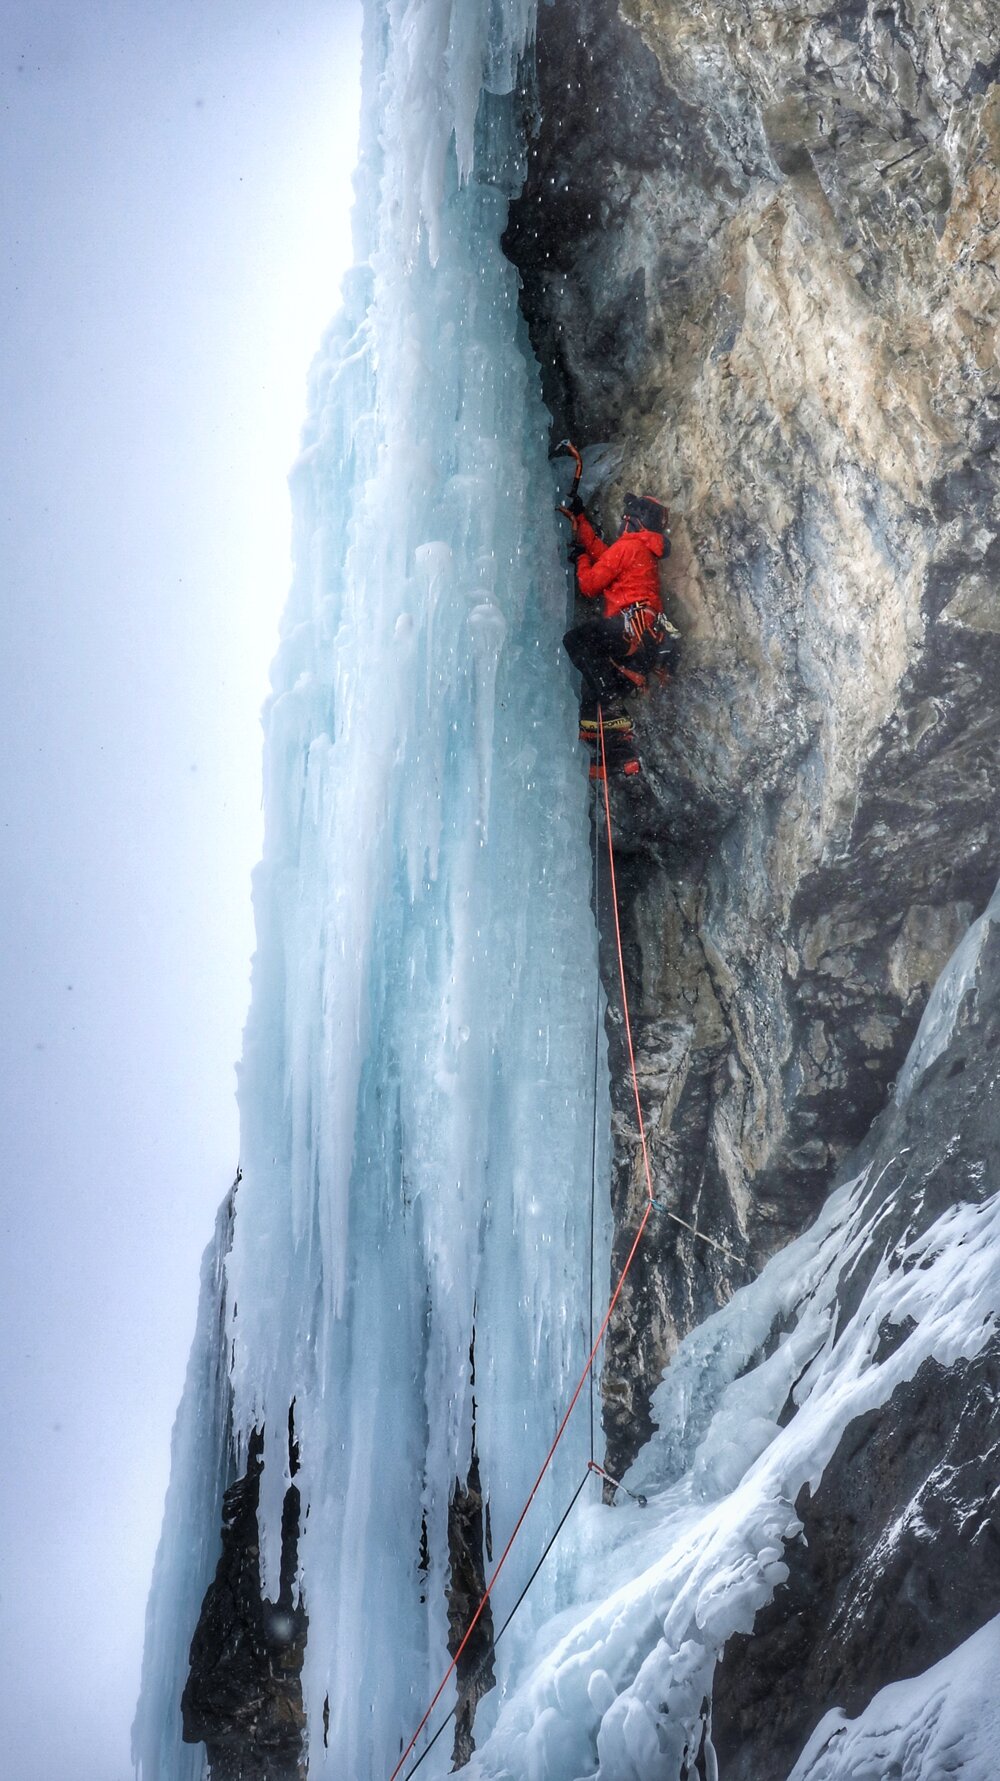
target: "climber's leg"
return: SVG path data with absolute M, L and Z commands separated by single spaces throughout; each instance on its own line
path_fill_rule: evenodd
M 564 647 L 583 678 L 585 690 L 604 705 L 621 697 L 628 688 L 616 665 L 619 661 L 624 662 L 628 656 L 630 643 L 623 620 L 617 614 L 613 617 L 589 620 L 575 626 L 564 635 Z

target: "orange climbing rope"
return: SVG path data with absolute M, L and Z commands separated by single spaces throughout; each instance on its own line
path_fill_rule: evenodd
M 639 1092 L 631 1028 L 620 926 L 604 736 L 603 711 L 599 704 L 598 714 L 603 790 L 605 810 L 611 892 L 623 1011 L 631 1080 L 634 1094 L 648 1200 L 646 1215 L 653 1209 L 654 1200 L 651 1170 Z
M 460 1660 L 481 1617 L 535 1497 L 550 1465 L 591 1371 L 654 1207 L 652 1178 L 638 1085 L 628 1004 L 619 917 L 603 720 L 603 713 L 598 706 L 599 737 L 612 903 L 630 1073 L 633 1087 L 646 1183 L 647 1199 L 641 1220 L 585 1365 L 538 1474 L 465 1632 L 435 1693 L 388 1781 L 396 1781 L 428 1722 Z M 587 1469 L 601 1474 L 601 1468 L 592 1463 Z

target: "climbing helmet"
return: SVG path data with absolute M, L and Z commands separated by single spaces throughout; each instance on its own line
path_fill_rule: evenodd
M 627 524 L 663 535 L 668 531 L 669 515 L 667 507 L 652 496 L 640 496 L 630 493 L 624 497 L 624 517 Z

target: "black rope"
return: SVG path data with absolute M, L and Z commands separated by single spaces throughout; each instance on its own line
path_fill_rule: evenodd
M 588 1466 L 534 1568 L 507 1616 L 493 1639 L 491 1648 L 484 1656 L 466 1687 L 403 1780 L 410 1781 L 461 1707 L 466 1705 L 492 1656 L 496 1646 L 514 1618 L 543 1566 L 584 1487 L 590 1474 Z

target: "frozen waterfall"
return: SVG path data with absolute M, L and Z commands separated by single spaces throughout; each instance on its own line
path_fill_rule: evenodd
M 499 249 L 509 199 L 524 177 L 524 84 L 534 0 L 367 0 L 356 268 L 313 373 L 310 414 L 294 481 L 296 571 L 265 721 L 266 854 L 255 879 L 258 946 L 240 1084 L 243 1178 L 206 1255 L 198 1330 L 174 1437 L 172 1478 L 151 1596 L 135 1749 L 140 1781 L 204 1781 L 204 1750 L 181 1743 L 180 1697 L 199 1606 L 218 1559 L 220 1498 L 263 1436 L 259 1556 L 265 1593 L 277 1597 L 293 1432 L 301 1506 L 297 1580 L 309 1620 L 303 1675 L 310 1781 L 389 1781 L 448 1664 L 449 1503 L 477 1460 L 495 1559 L 515 1524 L 587 1354 L 592 1133 L 609 1131 L 590 887 L 586 769 L 575 739 L 576 695 L 559 646 L 569 606 L 536 370 L 519 315 L 516 275 Z M 656 1429 L 626 1480 L 638 1497 L 607 1507 L 586 1493 L 496 1656 L 499 1687 L 479 1705 L 469 1781 L 644 1781 L 718 1772 L 711 1724 L 720 1655 L 790 1576 L 811 1500 L 855 1421 L 883 1408 L 929 1364 L 945 1371 L 996 1344 L 1000 1299 L 1000 1202 L 994 1174 L 956 1145 L 946 1182 L 930 1193 L 907 1133 L 977 998 L 998 980 L 996 898 L 939 979 L 877 1139 L 806 1231 L 682 1343 L 653 1398 Z M 917 1683 L 881 1688 L 855 1720 L 831 1703 L 790 1771 L 799 1779 L 895 1772 L 928 1781 L 965 1737 L 969 1781 L 990 1775 L 987 1732 L 960 1726 L 1000 1637 L 993 1623 Z M 495 1593 L 496 1620 L 505 1619 L 583 1473 L 589 1444 L 585 1411 L 571 1422 Z M 608 1157 L 602 1155 L 594 1291 L 603 1305 L 609 1270 Z M 441 1781 L 452 1761 L 446 1737 L 420 1770 L 423 1781 Z
M 265 1431 L 260 1513 L 262 1584 L 276 1597 L 291 1405 L 301 1461 L 299 1575 L 309 1622 L 303 1685 L 310 1732 L 310 1774 L 385 1781 L 447 1665 L 448 1503 L 476 1451 L 497 1549 L 515 1521 L 585 1357 L 597 979 L 584 762 L 577 744 L 575 692 L 560 648 L 569 606 L 536 372 L 518 312 L 517 276 L 498 246 L 525 154 L 518 77 L 533 32 L 534 0 L 367 0 L 355 270 L 314 370 L 303 451 L 293 473 L 296 569 L 265 719 L 265 853 L 253 885 L 258 941 L 239 1088 L 243 1173 L 225 1270 L 233 1464 L 242 1469 L 253 1430 Z M 185 1431 L 223 1413 L 203 1395 L 206 1366 L 193 1367 L 175 1438 L 171 1507 L 154 1581 L 135 1754 L 142 1781 L 181 1781 L 201 1774 L 202 1752 L 181 1746 L 177 1685 L 193 1628 L 190 1612 L 218 1546 L 215 1526 L 197 1564 L 183 1556 L 185 1515 L 205 1517 L 204 1459 Z M 499 1617 L 523 1582 L 586 1462 L 584 1416 L 564 1440 L 496 1594 Z M 559 1602 L 558 1554 L 532 1596 L 535 1615 Z M 606 1205 L 598 1247 L 598 1293 L 608 1276 Z M 499 1650 L 509 1663 L 532 1619 Z M 444 1743 L 424 1772 L 448 1772 Z

